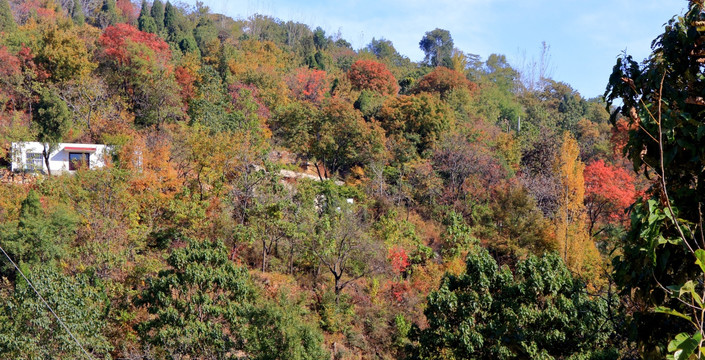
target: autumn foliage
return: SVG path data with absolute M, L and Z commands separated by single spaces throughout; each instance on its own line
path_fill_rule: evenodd
M 128 24 L 136 23 L 137 17 L 138 17 L 139 9 L 132 1 L 128 0 L 116 0 L 116 8 L 119 9 Z
M 122 66 L 129 65 L 138 60 L 135 55 L 142 61 L 151 62 L 167 63 L 171 57 L 169 46 L 166 42 L 154 34 L 143 32 L 128 24 L 122 23 L 107 27 L 98 40 L 103 49 L 103 53 L 109 58 L 116 62 L 117 65 Z M 136 45 L 142 45 L 153 52 L 151 53 L 142 49 L 138 49 L 134 52 L 129 51 Z
M 586 166 L 584 171 L 585 189 L 585 203 L 590 223 L 589 229 L 592 233 L 598 229 L 593 229 L 596 223 L 600 222 L 613 223 L 626 221 L 627 217 L 625 211 L 634 201 L 636 197 L 635 182 L 634 175 L 622 168 L 606 163 L 603 159 L 599 159 Z
M 20 72 L 20 62 L 18 58 L 8 51 L 6 47 L 0 45 L 0 76 L 3 80 L 17 76 Z
M 389 249 L 388 254 L 388 258 L 392 266 L 392 268 L 396 273 L 400 274 L 406 271 L 410 264 L 408 256 L 406 252 L 401 246 L 396 246 Z
M 397 93 L 399 89 L 397 82 L 393 75 L 384 64 L 370 60 L 357 60 L 351 67 L 347 74 L 353 86 L 357 90 L 369 90 L 388 95 L 393 95 Z
M 584 200 L 585 194 L 585 187 L 583 174 L 585 165 L 579 160 L 579 150 L 577 142 L 567 131 L 563 136 L 563 143 L 554 162 L 554 171 L 559 182 L 558 207 L 554 221 L 556 238 L 558 245 L 558 249 L 565 262 L 570 269 L 578 273 L 587 273 L 596 279 L 595 272 L 599 263 L 599 255 L 589 232 L 588 225 L 586 220 Z
M 625 147 L 628 128 L 618 121 L 613 139 L 603 104 L 585 100 L 568 85 L 547 81 L 546 89 L 523 88 L 517 71 L 496 55 L 484 61 L 454 47 L 449 32 L 439 29 L 428 34 L 444 45 L 427 47 L 428 62 L 413 62 L 382 38 L 360 52 L 338 35 L 300 23 L 259 15 L 237 20 L 211 12 L 199 2 L 194 8 L 159 0 L 143 1 L 138 14 L 135 0 L 0 0 L 0 241 L 33 277 L 37 269 L 50 269 L 60 278 L 87 278 L 86 286 L 100 297 L 106 308 L 91 313 L 102 331 L 74 326 L 94 358 L 221 358 L 230 356 L 263 359 L 413 359 L 414 336 L 433 322 L 422 313 L 432 304 L 432 292 L 465 271 L 476 280 L 468 263 L 486 248 L 498 265 L 489 272 L 500 281 L 509 281 L 524 258 L 559 251 L 562 258 L 552 255 L 563 279 L 572 270 L 591 284 L 609 255 L 598 252 L 594 242 L 610 241 L 625 228 L 623 209 L 634 200 L 634 178 L 610 149 Z M 36 319 L 37 307 L 24 310 L 12 306 L 26 288 L 8 264 L 0 263 L 0 358 L 46 357 L 35 351 L 74 347 L 60 332 L 38 342 L 16 340 L 36 337 L 14 313 L 21 310 L 25 319 Z M 36 153 L 26 157 L 25 169 L 10 172 L 16 143 L 28 141 L 111 145 L 103 167 L 82 168 L 71 175 L 41 174 Z M 51 304 L 70 305 L 61 314 L 86 313 L 85 305 L 66 300 L 66 294 L 52 294 Z M 239 282 L 224 288 L 207 284 L 215 273 Z M 537 283 L 546 283 L 544 268 L 530 272 Z M 173 318 L 180 305 L 195 311 L 187 317 Z M 213 294 L 216 307 L 200 308 L 203 299 Z M 239 289 L 224 307 L 222 292 Z M 93 334 L 101 340 L 104 353 L 91 344 Z M 219 313 L 203 323 L 203 311 Z M 468 298 L 451 299 L 460 309 Z M 528 314 L 517 314 L 515 323 L 522 324 Z M 208 331 L 226 323 L 225 332 Z M 163 318 L 176 321 L 164 329 Z M 32 261 L 45 255 L 52 261 Z M 576 292 L 586 289 L 575 281 Z
M 17 98 L 17 86 L 21 81 L 21 69 L 19 59 L 8 51 L 6 47 L 0 45 L 0 104 L 14 108 L 20 104 L 16 104 Z M 1 107 L 0 110 L 4 110 Z
M 313 69 L 301 68 L 297 70 L 289 77 L 287 82 L 294 97 L 300 100 L 316 103 L 320 103 L 329 89 L 327 75 L 325 71 Z
M 621 117 L 616 123 L 612 130 L 611 137 L 611 142 L 613 146 L 614 152 L 618 155 L 622 155 L 624 149 L 627 145 L 629 138 L 629 131 L 633 130 L 637 127 L 635 123 L 629 124 L 627 120 Z
M 421 78 L 416 85 L 413 90 L 414 93 L 426 92 L 437 93 L 443 98 L 450 92 L 456 89 L 464 89 L 472 93 L 477 90 L 477 84 L 470 81 L 461 73 L 445 67 L 436 67 L 433 71 Z

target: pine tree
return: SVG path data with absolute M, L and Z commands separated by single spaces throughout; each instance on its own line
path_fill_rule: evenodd
M 11 32 L 16 28 L 16 24 L 8 2 L 7 0 L 0 0 L 0 32 Z
M 159 0 L 154 0 L 150 12 L 150 14 L 156 24 L 157 30 L 159 33 L 164 27 L 164 23 L 165 11 L 163 3 Z
M 157 25 L 154 19 L 150 14 L 147 8 L 147 4 L 145 0 L 143 0 L 140 13 L 138 20 L 138 24 L 139 30 L 150 33 L 157 33 L 158 29 Z
M 84 24 L 85 22 L 85 18 L 83 10 L 79 0 L 74 0 L 73 2 L 73 6 L 71 15 L 73 20 L 75 24 L 80 26 Z

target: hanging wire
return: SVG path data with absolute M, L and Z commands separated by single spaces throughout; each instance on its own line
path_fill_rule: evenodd
M 93 358 L 85 349 L 61 319 L 54 311 L 52 308 L 45 300 L 29 280 L 1 246 L 0 245 L 0 249 L 4 255 L 10 262 L 22 277 L 29 285 L 39 298 L 49 310 L 57 320 L 62 327 L 66 330 L 71 337 L 85 354 L 87 358 L 92 360 Z

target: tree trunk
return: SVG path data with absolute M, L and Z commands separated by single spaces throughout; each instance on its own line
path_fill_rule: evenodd
M 342 290 L 342 287 L 340 283 L 340 280 L 342 276 L 342 274 L 334 274 L 335 283 L 334 288 L 335 286 L 335 301 L 337 306 L 339 303 L 340 294 Z
M 262 253 L 262 266 L 261 271 L 264 272 L 266 271 L 267 250 L 266 241 L 266 240 L 262 240 L 262 248 L 263 246 Z
M 294 254 L 294 247 L 293 242 L 290 249 L 288 265 L 289 271 L 288 271 L 290 275 L 293 275 Z
M 49 164 L 49 158 L 50 154 L 47 148 L 47 146 L 45 143 L 42 153 L 45 163 L 47 170 L 48 175 L 51 175 L 51 172 Z

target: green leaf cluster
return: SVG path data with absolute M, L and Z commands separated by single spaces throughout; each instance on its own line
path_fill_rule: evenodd
M 86 358 L 85 354 L 70 335 L 57 321 L 26 281 L 17 280 L 14 290 L 0 291 L 0 357 L 10 359 L 49 359 Z M 66 275 L 56 268 L 48 266 L 29 272 L 28 278 L 86 351 L 94 358 L 110 359 L 112 347 L 105 333 L 108 322 L 107 317 L 110 307 L 103 285 L 94 275 L 86 274 Z
M 303 322 L 301 313 L 296 306 L 282 307 L 276 302 L 256 302 L 256 289 L 250 280 L 247 269 L 236 265 L 229 259 L 227 250 L 222 242 L 187 240 L 184 247 L 175 249 L 167 259 L 170 269 L 161 271 L 157 277 L 149 279 L 147 288 L 137 301 L 137 305 L 145 305 L 153 317 L 137 326 L 138 331 L 146 342 L 155 348 L 155 352 L 161 357 L 170 358 L 190 357 L 237 358 L 237 354 L 244 351 L 253 359 L 322 359 L 328 357 L 321 347 L 322 337 L 316 328 L 311 327 Z
M 609 339 L 611 330 L 606 324 L 607 304 L 605 300 L 588 295 L 585 284 L 571 274 L 559 256 L 554 253 L 540 257 L 532 256 L 518 263 L 513 274 L 506 266 L 500 269 L 495 261 L 486 250 L 480 248 L 468 254 L 465 273 L 458 275 L 446 275 L 439 289 L 429 294 L 427 307 L 424 312 L 429 322 L 428 328 L 421 330 L 415 327 L 410 337 L 415 343 L 410 351 L 412 358 L 425 359 L 499 359 L 522 358 L 561 359 L 573 358 L 594 359 L 616 357 L 616 350 L 610 347 Z

